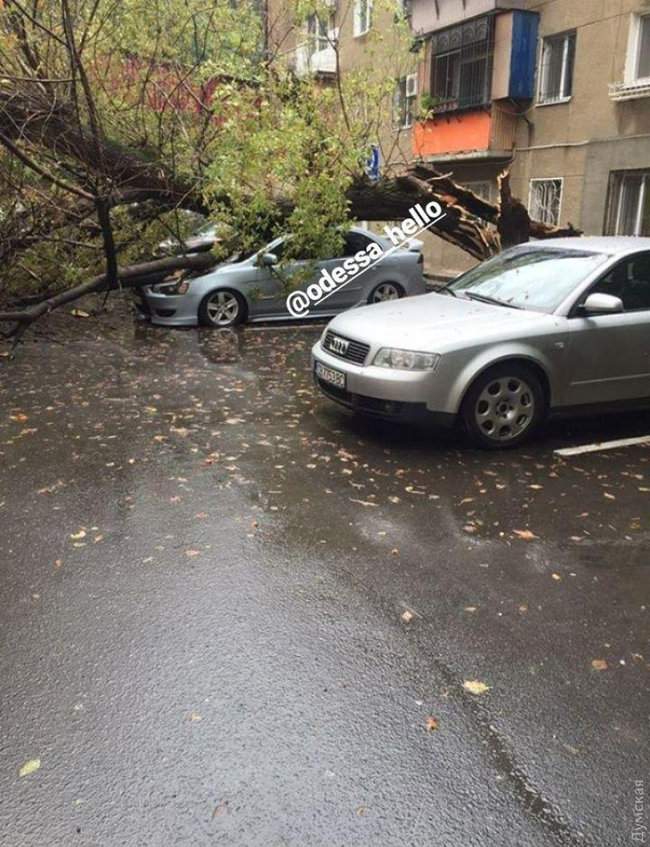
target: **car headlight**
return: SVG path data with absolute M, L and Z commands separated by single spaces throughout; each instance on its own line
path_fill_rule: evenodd
M 373 365 L 380 367 L 408 370 L 433 370 L 436 368 L 440 358 L 439 354 L 426 353 L 413 351 L 390 348 L 382 348 L 376 354 L 373 361 Z
M 161 282 L 151 286 L 151 290 L 156 293 L 170 296 L 185 295 L 190 287 L 190 274 L 186 271 L 181 271 L 169 275 Z

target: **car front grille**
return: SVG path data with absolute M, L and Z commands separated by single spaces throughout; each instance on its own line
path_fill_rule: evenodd
M 327 331 L 323 345 L 325 349 L 333 355 L 345 360 L 358 364 L 363 364 L 370 350 L 370 346 L 366 344 L 349 339 L 334 333 L 331 331 Z

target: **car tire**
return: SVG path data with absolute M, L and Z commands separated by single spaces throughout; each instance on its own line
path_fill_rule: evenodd
M 228 289 L 216 289 L 205 296 L 201 302 L 198 311 L 198 317 L 201 325 L 216 328 L 224 328 L 236 326 L 246 320 L 247 308 L 245 300 L 238 292 Z
M 401 299 L 404 295 L 404 290 L 399 284 L 392 282 L 384 282 L 375 286 L 368 297 L 368 303 L 370 304 L 392 300 Z
M 532 436 L 546 416 L 547 403 L 542 383 L 532 368 L 516 362 L 510 364 L 506 362 L 493 367 L 478 376 L 468 390 L 461 407 L 461 418 L 469 438 L 475 445 L 485 449 L 495 449 L 514 448 Z

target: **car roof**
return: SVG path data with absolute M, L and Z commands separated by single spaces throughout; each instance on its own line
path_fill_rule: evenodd
M 350 226 L 345 231 L 346 233 L 354 233 L 368 236 L 369 238 L 381 241 L 385 239 L 379 234 L 359 226 Z M 291 233 L 284 233 L 271 240 L 269 244 L 275 243 L 276 241 L 283 240 L 291 237 Z
M 345 232 L 360 234 L 369 237 L 373 239 L 382 239 L 381 235 L 370 230 L 362 227 L 356 226 L 350 226 Z
M 532 243 L 537 248 L 580 250 L 603 253 L 611 255 L 625 255 L 646 250 L 650 251 L 650 237 L 622 236 L 583 236 L 581 237 L 569 237 L 539 240 L 516 246 L 520 248 L 530 247 Z

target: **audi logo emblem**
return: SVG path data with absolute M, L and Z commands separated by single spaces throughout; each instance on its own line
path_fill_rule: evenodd
M 329 342 L 329 346 L 332 351 L 341 355 L 345 355 L 347 352 L 350 343 L 346 340 L 332 335 Z

